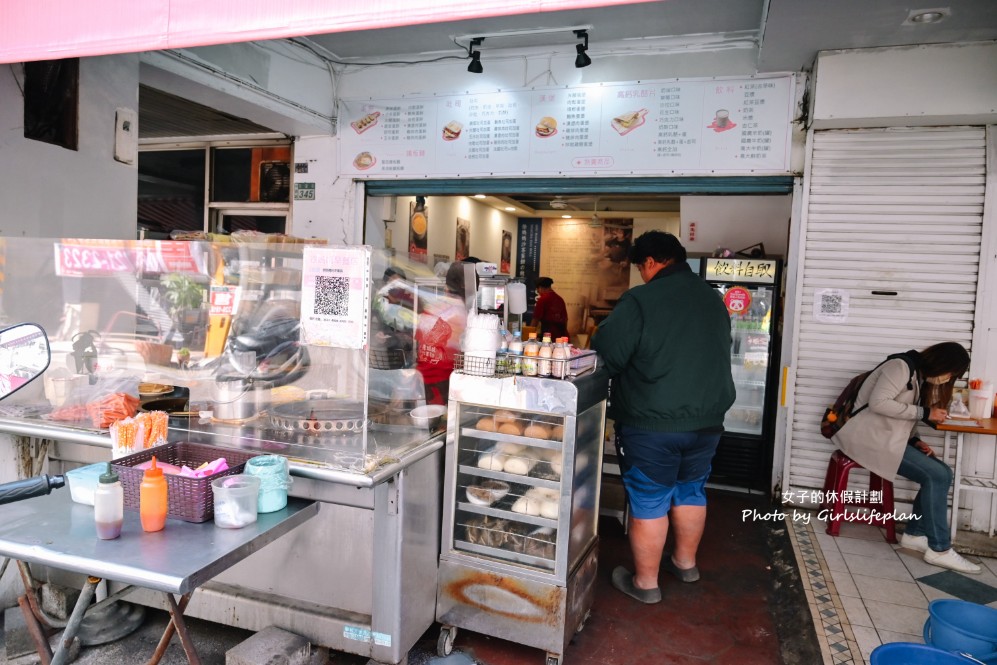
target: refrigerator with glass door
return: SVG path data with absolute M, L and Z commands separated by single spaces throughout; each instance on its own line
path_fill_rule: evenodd
M 776 259 L 727 257 L 702 259 L 700 274 L 722 297 L 730 315 L 731 325 L 731 368 L 737 398 L 725 417 L 724 432 L 714 460 L 710 483 L 765 492 L 770 486 L 774 440 L 774 430 L 779 381 L 778 360 L 782 260 Z

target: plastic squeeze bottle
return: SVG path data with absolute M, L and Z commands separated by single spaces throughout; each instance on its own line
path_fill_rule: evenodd
M 112 465 L 108 462 L 106 472 L 99 477 L 99 482 L 94 494 L 94 509 L 96 529 L 98 538 L 106 540 L 114 539 L 120 536 L 123 519 L 123 489 L 118 476 L 114 471 Z
M 167 495 L 167 487 L 162 469 L 158 467 L 155 456 L 153 456 L 151 466 L 145 470 L 140 488 L 140 517 L 143 530 L 147 532 L 159 531 L 164 528 L 168 510 Z

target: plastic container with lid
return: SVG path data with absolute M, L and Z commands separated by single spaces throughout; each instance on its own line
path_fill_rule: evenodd
M 268 513 L 283 509 L 287 504 L 287 491 L 291 484 L 287 459 L 280 455 L 261 455 L 250 459 L 245 465 L 245 474 L 258 477 L 260 482 L 257 511 L 259 513 Z M 424 408 L 443 405 L 428 405 Z
M 94 512 L 97 535 L 99 539 L 108 540 L 118 538 L 121 533 L 124 506 L 123 489 L 118 476 L 114 471 L 111 463 L 106 463 L 106 472 L 99 476 L 99 482 L 94 497 Z
M 106 470 L 106 463 L 96 463 L 70 470 L 65 473 L 71 492 L 71 497 L 74 502 L 94 506 L 95 494 L 101 474 Z
M 156 457 L 152 456 L 152 465 L 144 471 L 143 478 L 139 490 L 139 508 L 141 523 L 144 531 L 149 532 L 159 531 L 164 528 L 168 510 L 168 497 L 166 480 L 163 475 L 163 470 L 157 466 Z
M 246 474 L 238 474 L 214 479 L 211 484 L 213 493 L 215 526 L 226 528 L 241 528 L 257 521 L 259 496 L 261 483 L 260 477 Z

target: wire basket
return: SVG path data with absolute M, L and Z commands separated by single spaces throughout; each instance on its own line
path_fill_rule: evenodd
M 256 455 L 212 446 L 187 442 L 175 442 L 151 448 L 118 459 L 112 462 L 122 484 L 124 496 L 124 508 L 138 512 L 140 505 L 140 487 L 145 470 L 133 468 L 155 456 L 159 462 L 194 468 L 224 456 L 230 466 L 227 470 L 202 478 L 194 478 L 170 474 L 163 474 L 167 484 L 167 498 L 168 506 L 167 517 L 197 523 L 214 519 L 214 505 L 211 481 L 217 478 L 242 473 L 246 462 Z
M 503 354 L 498 354 L 494 357 L 477 356 L 459 352 L 454 355 L 454 372 L 476 376 L 490 376 L 505 377 L 514 375 L 512 366 L 507 362 L 507 358 Z
M 406 352 L 402 349 L 370 349 L 370 367 L 375 369 L 386 370 L 404 369 L 407 365 Z

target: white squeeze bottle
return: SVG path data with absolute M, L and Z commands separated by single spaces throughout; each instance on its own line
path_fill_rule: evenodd
M 522 364 L 523 344 L 520 330 L 514 330 L 513 338 L 509 345 L 510 360 L 512 364 L 512 370 L 514 374 L 521 374 L 523 370 Z
M 118 538 L 121 532 L 123 520 L 123 489 L 118 476 L 114 471 L 112 465 L 108 462 L 106 472 L 99 477 L 99 482 L 94 494 L 94 511 L 97 535 L 99 539 L 108 540 Z
M 558 379 L 564 379 L 567 375 L 567 367 L 570 356 L 570 352 L 567 346 L 568 337 L 559 337 L 551 355 L 554 360 L 552 364 L 552 375 Z
M 550 333 L 545 333 L 543 337 L 543 341 L 539 350 L 538 356 L 540 360 L 538 364 L 538 375 L 542 377 L 550 377 L 552 374 L 552 363 L 551 361 L 553 349 Z
M 536 339 L 536 333 L 530 333 L 528 341 L 523 344 L 523 365 L 522 373 L 526 376 L 536 376 L 538 372 L 538 357 L 540 346 Z

